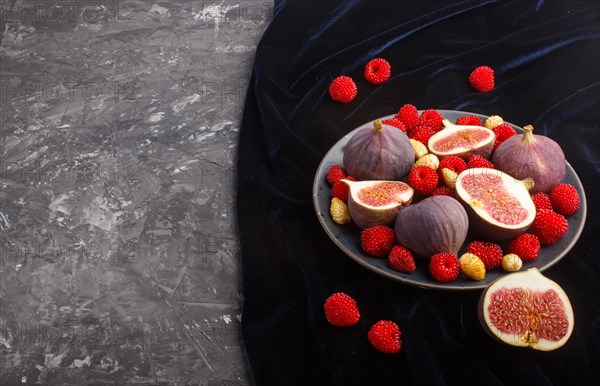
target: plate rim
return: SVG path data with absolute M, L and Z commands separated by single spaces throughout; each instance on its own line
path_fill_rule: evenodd
M 464 286 L 458 286 L 451 283 L 439 283 L 432 280 L 429 284 L 407 278 L 410 274 L 400 272 L 388 272 L 356 256 L 350 251 L 332 234 L 324 220 L 324 216 L 330 215 L 319 210 L 319 183 L 323 181 L 321 176 L 329 156 L 342 143 L 347 142 L 354 133 L 378 119 L 383 120 L 394 117 L 394 113 L 382 117 L 378 117 L 363 123 L 351 130 L 334 143 L 323 156 L 318 166 L 313 180 L 312 195 L 313 206 L 319 222 L 327 235 L 341 251 L 350 257 L 353 261 L 375 273 L 388 279 L 420 288 L 426 289 L 456 291 L 470 291 L 483 290 L 494 281 L 479 283 L 474 281 L 472 285 Z M 540 267 L 535 267 L 542 272 L 557 264 L 570 252 L 578 241 L 585 227 L 587 216 L 587 201 L 583 185 L 579 177 L 567 160 L 566 165 L 578 186 L 578 191 L 580 195 L 580 225 L 565 248 L 561 251 L 559 255 Z M 435 109 L 443 116 L 448 113 L 466 115 L 473 115 L 483 120 L 487 119 L 489 116 L 477 113 L 460 110 Z M 522 133 L 523 128 L 508 121 L 503 121 Z M 418 110 L 420 113 L 425 110 Z

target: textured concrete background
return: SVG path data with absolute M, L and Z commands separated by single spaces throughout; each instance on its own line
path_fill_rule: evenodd
M 239 331 L 240 322 L 239 249 L 236 235 L 234 195 L 236 141 L 256 44 L 272 15 L 272 1 L 1 1 L 1 146 L 0 375 L 0 384 L 74 384 L 109 383 L 229 385 L 251 383 Z

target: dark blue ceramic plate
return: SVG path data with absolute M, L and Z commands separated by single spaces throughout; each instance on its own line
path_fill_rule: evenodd
M 486 278 L 482 281 L 473 281 L 461 274 L 458 279 L 450 283 L 437 283 L 430 276 L 427 265 L 428 261 L 418 258 L 416 262 L 417 270 L 408 274 L 395 271 L 388 266 L 387 259 L 370 257 L 362 252 L 359 239 L 360 229 L 353 224 L 341 225 L 334 223 L 329 215 L 330 199 L 330 187 L 326 180 L 326 174 L 329 167 L 334 164 L 341 165 L 345 145 L 357 130 L 365 126 L 370 126 L 373 122 L 368 122 L 352 131 L 339 140 L 325 155 L 316 172 L 313 187 L 313 202 L 317 216 L 325 231 L 334 243 L 354 261 L 386 278 L 424 288 L 448 290 L 479 290 L 483 289 L 494 280 L 506 273 L 501 267 L 486 274 Z M 556 244 L 542 248 L 538 258 L 531 262 L 524 262 L 522 270 L 535 267 L 542 271 L 548 269 L 564 258 L 573 247 L 583 231 L 587 212 L 586 199 L 582 184 L 572 167 L 567 163 L 565 182 L 569 183 L 576 187 L 581 197 L 581 205 L 577 213 L 569 217 L 569 231 Z M 453 122 L 460 116 L 469 115 L 476 115 L 484 122 L 487 117 L 482 115 L 460 111 L 438 110 L 445 118 Z M 469 236 L 459 254 L 463 254 L 466 244 L 473 239 Z M 522 132 L 522 128 L 511 124 L 518 132 Z

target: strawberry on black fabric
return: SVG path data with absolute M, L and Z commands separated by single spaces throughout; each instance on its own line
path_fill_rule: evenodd
M 324 306 L 325 315 L 328 322 L 335 326 L 342 327 L 351 326 L 357 323 L 360 318 L 360 313 L 355 300 L 347 294 L 342 292 L 337 292 L 332 295 L 325 301 Z
M 381 84 L 385 82 L 390 79 L 391 73 L 391 67 L 390 63 L 386 60 L 381 58 L 376 58 L 369 61 L 366 65 L 364 71 L 364 75 L 366 80 L 373 84 L 377 85 Z
M 390 354 L 398 353 L 401 349 L 402 345 L 400 329 L 397 324 L 391 321 L 382 320 L 375 323 L 368 332 L 368 339 L 369 341 L 375 349 L 383 353 Z
M 476 90 L 480 92 L 488 92 L 492 91 L 495 85 L 495 77 L 494 70 L 487 66 L 481 66 L 472 71 L 469 77 L 469 82 L 472 87 Z
M 339 76 L 333 80 L 329 88 L 329 93 L 332 99 L 335 101 L 343 103 L 348 103 L 352 101 L 356 97 L 358 90 L 356 85 L 352 78 L 345 76 Z

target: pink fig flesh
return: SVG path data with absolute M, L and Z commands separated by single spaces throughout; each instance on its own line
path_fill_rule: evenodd
M 454 155 L 462 158 L 467 159 L 473 154 L 477 154 L 487 159 L 491 154 L 495 138 L 494 132 L 481 126 L 461 125 L 456 125 L 447 120 L 443 120 L 445 128 L 432 136 L 428 142 L 428 147 L 431 152 L 439 157 Z
M 399 181 L 381 181 L 377 180 L 363 181 L 352 181 L 344 179 L 341 181 L 349 186 L 348 205 L 350 216 L 357 226 L 363 229 L 369 227 L 377 225 L 391 225 L 395 220 L 402 207 L 410 204 L 414 194 L 414 190 L 406 183 Z
M 534 204 L 527 189 L 527 185 L 498 170 L 485 168 L 475 168 L 465 170 L 458 176 L 455 187 L 457 196 L 464 204 L 467 210 L 474 232 L 490 240 L 504 240 L 514 237 L 528 229 L 535 217 L 536 212 Z
M 528 347 L 538 350 L 547 351 L 554 350 L 564 345 L 572 333 L 574 322 L 573 311 L 568 297 L 562 288 L 555 282 L 542 275 L 535 267 L 528 270 L 505 275 L 491 283 L 481 295 L 478 307 L 478 314 L 483 328 L 495 339 L 513 346 Z

